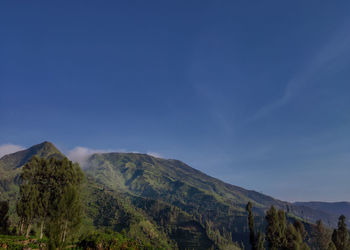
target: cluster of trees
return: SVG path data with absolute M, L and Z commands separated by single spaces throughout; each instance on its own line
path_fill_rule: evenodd
M 270 249 L 297 249 L 306 250 L 311 248 L 305 242 L 307 234 L 304 227 L 303 223 L 298 220 L 295 220 L 294 224 L 290 223 L 287 226 L 286 216 L 283 210 L 277 211 L 273 206 L 267 211 L 266 218 L 268 225 L 266 229 L 266 238 L 268 245 Z
M 293 224 L 292 222 L 287 223 L 286 215 L 283 210 L 277 210 L 273 205 L 266 213 L 266 219 L 267 223 L 266 230 L 266 235 L 260 231 L 257 235 L 254 226 L 254 216 L 252 210 L 252 203 L 248 202 L 246 209 L 248 213 L 248 224 L 250 232 L 250 242 L 253 250 L 261 250 L 265 249 L 265 240 L 266 240 L 268 249 L 277 250 L 308 250 L 311 248 L 307 243 L 307 239 L 313 249 L 322 250 L 350 250 L 350 239 L 346 224 L 345 216 L 343 215 L 339 216 L 338 228 L 334 230 L 332 235 L 329 229 L 325 227 L 321 220 L 318 220 L 312 231 L 312 237 L 308 237 L 308 234 L 302 222 L 296 219 Z
M 81 190 L 81 186 L 84 176 L 78 164 L 74 164 L 66 158 L 62 160 L 54 159 L 45 159 L 34 157 L 23 167 L 21 177 L 20 194 L 20 198 L 16 206 L 16 210 L 20 220 L 19 225 L 19 234 L 24 234 L 28 237 L 32 227 L 38 225 L 40 232 L 40 240 L 45 235 L 50 239 L 49 243 L 52 248 L 60 248 L 65 244 L 71 232 L 76 230 L 81 221 L 82 215 L 82 206 L 80 196 Z

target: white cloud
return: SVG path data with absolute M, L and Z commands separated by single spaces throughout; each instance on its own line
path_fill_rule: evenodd
M 108 153 L 115 152 L 128 153 L 126 152 L 132 153 L 136 153 L 140 154 L 140 152 L 138 151 L 129 151 L 124 149 L 112 150 L 108 150 L 92 149 L 85 147 L 78 146 L 67 152 L 67 156 L 70 160 L 74 162 L 78 162 L 82 168 L 87 167 L 87 163 L 89 158 L 92 154 L 99 153 Z M 163 158 L 159 153 L 153 152 L 147 152 L 148 155 L 159 158 Z
M 90 156 L 95 153 L 104 153 L 109 152 L 111 151 L 104 150 L 88 149 L 90 148 L 82 147 L 78 146 L 68 152 L 67 155 L 70 160 L 74 162 L 78 162 L 81 166 L 82 167 L 86 166 L 87 161 Z
M 154 152 L 147 152 L 147 156 L 148 155 L 158 158 L 163 158 L 161 154 Z
M 4 156 L 5 155 L 9 154 L 22 150 L 26 149 L 25 148 L 21 146 L 12 144 L 2 144 L 4 145 L 0 145 L 0 158 Z

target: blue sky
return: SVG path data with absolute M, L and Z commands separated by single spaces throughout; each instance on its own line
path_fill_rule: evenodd
M 131 151 L 157 154 L 166 158 L 177 158 L 204 172 L 230 183 L 265 193 L 284 200 L 325 200 L 330 201 L 349 200 L 350 152 L 350 16 L 350 1 L 310 1 L 136 1 L 60 1 L 55 3 L 44 1 L 8 1 L 0 4 L 0 151 L 12 150 L 50 140 L 67 154 L 81 150 L 85 152 L 104 151 Z

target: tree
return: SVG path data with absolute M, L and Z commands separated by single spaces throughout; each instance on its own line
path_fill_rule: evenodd
M 335 229 L 333 232 L 332 236 L 332 240 L 337 250 L 349 250 L 350 248 L 349 236 L 346 225 L 345 220 L 346 219 L 344 215 L 342 215 L 339 217 L 338 224 L 338 229 Z
M 265 241 L 265 237 L 264 233 L 260 232 L 259 233 L 257 237 L 256 244 L 256 250 L 265 250 L 265 245 L 264 247 Z
M 329 231 L 324 225 L 321 219 L 316 222 L 316 225 L 313 231 L 313 237 L 315 240 L 315 246 L 317 250 L 326 250 L 330 247 L 329 246 L 331 240 L 331 236 Z
M 248 212 L 248 222 L 250 233 L 250 243 L 253 250 L 256 250 L 256 240 L 255 236 L 254 221 L 254 217 L 252 211 L 252 203 L 249 201 L 246 207 L 246 211 Z
M 35 211 L 35 214 L 32 214 L 34 220 L 40 224 L 40 240 L 43 236 L 43 231 L 45 223 L 49 210 L 49 205 L 50 193 L 52 189 L 52 184 L 53 180 L 51 170 L 51 166 L 54 160 L 52 159 L 47 160 L 36 157 L 33 157 L 23 168 L 21 176 L 22 183 L 21 188 L 25 193 L 27 188 L 33 191 L 30 191 L 35 193 L 25 195 L 21 193 L 21 199 L 25 198 L 24 196 L 28 197 L 22 202 L 23 204 L 22 210 L 29 210 L 28 205 L 29 199 L 32 206 L 31 210 Z
M 64 245 L 70 232 L 76 229 L 81 220 L 81 215 L 82 207 L 80 197 L 81 184 L 84 176 L 78 164 L 74 164 L 66 158 L 62 160 L 58 160 L 53 158 L 49 159 L 41 159 L 34 156 L 23 168 L 21 176 L 20 199 L 17 205 L 17 212 L 20 218 L 20 230 L 21 234 L 24 225 L 27 229 L 26 235 L 28 237 L 32 223 L 40 223 L 41 238 L 44 230 L 50 238 L 50 243 L 53 248 L 60 247 Z M 44 224 L 48 224 L 46 228 Z
M 62 160 L 57 160 L 53 159 L 51 162 L 51 174 L 55 176 L 54 180 L 51 184 L 50 197 L 49 201 L 50 203 L 50 208 L 48 213 L 49 221 L 49 225 L 47 231 L 47 233 L 50 239 L 50 244 L 56 247 L 61 247 L 65 245 L 69 236 L 72 236 L 72 232 L 76 231 L 81 221 L 82 215 L 82 206 L 80 197 L 81 195 L 81 184 L 84 178 L 84 176 L 78 164 L 74 164 L 66 158 Z
M 287 242 L 287 244 L 286 249 L 295 250 L 308 250 L 309 248 L 307 244 L 303 242 L 303 237 L 301 232 L 299 230 L 301 229 L 297 229 L 293 224 L 289 223 L 286 234 Z
M 296 230 L 301 234 L 302 238 L 302 240 L 304 240 L 307 238 L 307 234 L 308 235 L 306 230 L 305 229 L 304 225 L 300 220 L 296 219 L 293 224 Z
M 283 210 L 277 211 L 274 206 L 270 206 L 272 207 L 267 211 L 266 215 L 266 219 L 268 224 L 266 230 L 266 238 L 270 249 L 273 250 L 280 249 L 285 247 L 287 243 L 286 236 L 286 221 L 285 214 Z
M 0 233 L 4 234 L 8 234 L 9 228 L 9 223 L 8 216 L 7 214 L 9 209 L 9 205 L 8 201 L 0 201 Z
M 20 199 L 18 202 L 16 206 L 17 213 L 20 218 L 20 220 L 19 231 L 22 235 L 26 227 L 26 237 L 29 237 L 30 230 L 32 225 L 33 224 L 36 217 L 37 205 L 38 190 L 37 189 L 35 184 L 25 183 L 23 183 L 20 188 Z

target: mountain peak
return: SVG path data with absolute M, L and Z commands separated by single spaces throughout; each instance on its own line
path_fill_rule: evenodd
M 36 156 L 40 158 L 50 158 L 54 157 L 60 159 L 65 157 L 54 145 L 53 143 L 46 141 L 45 141 L 41 143 L 33 146 L 27 149 L 23 150 L 10 154 L 6 155 L 0 159 L 0 168 L 4 168 L 6 170 L 15 169 L 20 167 L 26 163 L 28 161 L 34 156 Z

